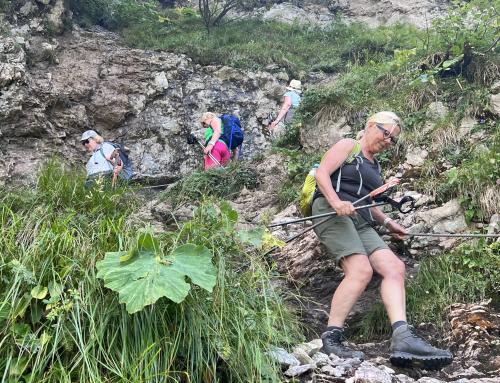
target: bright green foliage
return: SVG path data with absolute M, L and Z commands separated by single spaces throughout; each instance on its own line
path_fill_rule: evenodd
M 424 321 L 435 321 L 442 322 L 445 311 L 451 302 L 463 302 L 470 303 L 486 299 L 498 293 L 500 286 L 500 244 L 496 242 L 489 244 L 482 240 L 475 243 L 465 244 L 449 253 L 436 258 L 428 257 L 421 263 L 418 275 L 408 286 L 408 308 L 412 322 L 417 323 Z
M 495 0 L 475 0 L 467 1 L 453 0 L 450 8 L 446 14 L 441 18 L 437 19 L 434 23 L 436 38 L 432 39 L 433 42 L 439 42 L 440 46 L 435 48 L 445 49 L 456 57 L 463 53 L 464 45 L 468 44 L 476 50 L 485 53 L 490 50 L 495 48 L 495 41 L 498 42 L 498 37 L 500 34 L 500 18 L 498 14 L 499 3 Z
M 136 247 L 128 252 L 107 252 L 104 259 L 96 264 L 98 271 L 97 276 L 105 281 L 105 286 L 119 293 L 121 303 L 126 303 L 127 311 L 131 314 L 143 309 L 147 305 L 155 303 L 159 298 L 166 297 L 177 303 L 182 302 L 189 293 L 190 285 L 186 281 L 186 276 L 190 278 L 191 282 L 211 292 L 215 284 L 216 278 L 216 271 L 212 263 L 212 255 L 206 247 L 192 244 L 185 244 L 175 248 L 169 255 L 164 255 L 160 250 L 159 246 L 154 246 L 154 241 L 145 239 L 153 235 L 150 233 L 140 233 Z M 125 260 L 119 259 L 125 255 Z
M 498 194 L 498 183 L 500 179 L 500 132 L 497 132 L 494 137 L 489 147 L 482 147 L 476 148 L 468 158 L 461 162 L 460 166 L 451 169 L 443 175 L 444 181 L 439 190 L 441 199 L 445 199 L 453 197 L 459 197 L 464 208 L 467 221 L 477 220 L 481 220 L 497 212 L 500 201 Z
M 300 122 L 295 122 L 286 125 L 283 133 L 278 139 L 273 142 L 273 146 L 279 148 L 285 148 L 292 149 L 297 147 L 300 143 L 300 129 L 301 125 Z M 301 113 L 299 112 L 300 106 L 297 113 Z
M 238 231 L 238 237 L 241 242 L 249 244 L 257 248 L 261 247 L 263 243 L 264 235 L 265 233 L 263 228 L 255 228 L 257 229 L 252 229 L 244 231 Z
M 287 170 L 287 179 L 278 191 L 278 198 L 279 206 L 283 208 L 292 203 L 298 201 L 304 180 L 311 168 L 313 164 L 320 162 L 321 158 L 324 153 L 318 153 L 314 155 L 307 154 L 300 150 L 293 150 L 280 148 L 276 148 L 275 151 L 283 155 Z
M 258 184 L 258 175 L 254 169 L 248 163 L 238 162 L 234 162 L 225 168 L 215 168 L 202 172 L 195 172 L 186 177 L 181 180 L 166 193 L 164 197 L 169 200 L 175 205 L 189 201 L 200 201 L 204 195 L 209 195 L 230 200 L 237 196 L 243 188 L 252 189 L 256 188 Z
M 183 224 L 178 230 L 158 235 L 136 235 L 142 223 L 131 220 L 131 214 L 141 202 L 130 197 L 130 190 L 84 189 L 84 177 L 71 169 L 64 169 L 60 160 L 45 168 L 40 175 L 36 188 L 3 189 L 0 195 L 0 345 L 0 375 L 8 378 L 8 382 L 87 382 L 91 383 L 130 382 L 149 382 L 168 383 L 178 381 L 279 382 L 279 368 L 264 354 L 270 345 L 285 345 L 299 341 L 296 320 L 284 305 L 283 298 L 270 281 L 271 273 L 247 242 L 256 241 L 257 232 L 248 234 L 246 243 L 242 243 L 235 232 L 237 213 L 226 203 L 208 202 L 194 212 L 194 219 Z M 108 289 L 97 276 L 96 261 L 101 266 L 110 260 L 110 255 L 102 261 L 106 252 L 116 253 L 113 263 L 119 275 L 127 265 L 151 261 L 151 255 L 161 256 L 165 264 L 155 264 L 148 270 L 177 268 L 180 277 L 177 285 L 188 284 L 189 291 L 181 303 L 163 299 L 131 315 L 119 301 L 118 294 Z M 113 278 L 113 273 L 106 269 L 105 278 Z M 139 273 L 140 266 L 129 274 Z M 137 251 L 121 252 L 134 247 Z M 193 266 L 195 257 L 199 262 Z

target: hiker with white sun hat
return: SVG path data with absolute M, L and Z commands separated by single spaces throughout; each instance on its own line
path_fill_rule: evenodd
M 284 126 L 279 127 L 278 125 L 281 121 L 286 125 L 292 121 L 294 115 L 296 110 L 300 104 L 301 100 L 302 86 L 301 81 L 293 79 L 286 88 L 287 90 L 283 97 L 283 102 L 280 110 L 277 117 L 271 123 L 269 126 L 269 130 L 270 130 L 273 136 L 277 137 L 282 133 Z

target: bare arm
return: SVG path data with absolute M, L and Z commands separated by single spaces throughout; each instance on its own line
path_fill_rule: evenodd
M 372 207 L 370 210 L 375 221 L 380 225 L 384 226 L 398 239 L 404 239 L 404 237 L 407 233 L 407 230 L 402 226 L 393 220 L 384 213 L 377 207 Z
M 277 117 L 271 124 L 271 128 L 274 128 L 285 116 L 288 111 L 292 105 L 291 97 L 289 96 L 284 96 L 284 100 L 281 108 L 279 113 Z
M 210 153 L 213 148 L 220 137 L 222 133 L 222 131 L 221 122 L 219 118 L 213 118 L 210 122 L 210 126 L 211 126 L 213 130 L 213 134 L 211 138 L 204 151 L 205 155 L 206 154 Z
M 316 176 L 317 186 L 332 208 L 336 211 L 338 215 L 350 215 L 355 213 L 354 207 L 351 202 L 340 200 L 331 183 L 331 176 L 343 163 L 347 158 L 355 145 L 355 141 L 351 139 L 342 139 L 329 149 L 323 158 L 316 172 Z

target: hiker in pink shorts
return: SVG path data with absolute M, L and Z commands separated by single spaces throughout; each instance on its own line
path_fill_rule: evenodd
M 202 115 L 200 120 L 202 125 L 205 129 L 205 138 L 204 161 L 204 169 L 206 170 L 213 167 L 224 166 L 227 164 L 230 158 L 230 152 L 225 142 L 220 137 L 222 133 L 222 126 L 220 118 L 213 113 L 207 112 Z M 219 163 L 218 165 L 211 157 L 215 158 Z

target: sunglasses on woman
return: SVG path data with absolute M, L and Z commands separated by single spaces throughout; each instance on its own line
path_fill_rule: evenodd
M 89 143 L 89 140 L 87 139 L 83 141 L 81 141 L 82 145 L 84 145 L 84 146 Z
M 397 144 L 398 138 L 394 136 L 391 136 L 391 132 L 383 127 L 381 124 L 376 123 L 376 127 L 381 131 L 382 131 L 384 139 L 390 138 L 390 139 L 393 144 Z

